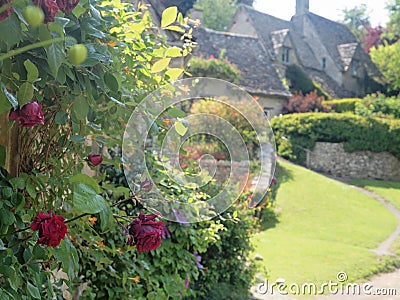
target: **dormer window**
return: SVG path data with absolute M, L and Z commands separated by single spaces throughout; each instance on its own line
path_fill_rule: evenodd
M 326 69 L 326 59 L 324 56 L 321 61 L 321 67 L 323 70 Z
M 284 47 L 282 49 L 282 55 L 281 59 L 283 63 L 289 63 L 290 52 L 290 48 Z

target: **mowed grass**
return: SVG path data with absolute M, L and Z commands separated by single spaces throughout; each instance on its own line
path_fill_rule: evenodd
M 362 187 L 381 196 L 394 206 L 400 210 L 400 182 L 387 181 L 373 180 L 362 180 L 358 179 L 356 180 L 351 180 L 350 183 L 357 186 Z
M 266 276 L 273 282 L 278 278 L 284 278 L 287 284 L 296 283 L 302 284 L 307 282 L 322 283 L 331 280 L 336 281 L 336 275 L 340 272 L 346 272 L 350 281 L 359 281 L 388 268 L 393 259 L 379 258 L 369 250 L 376 247 L 394 231 L 397 224 L 395 217 L 380 203 L 364 194 L 341 183 L 330 179 L 308 170 L 291 164 L 280 162 L 278 166 L 279 170 L 278 180 L 280 181 L 276 199 L 276 207 L 279 212 L 278 221 L 274 227 L 265 230 L 254 236 L 255 253 L 261 254 L 264 259 L 260 262 L 267 272 Z

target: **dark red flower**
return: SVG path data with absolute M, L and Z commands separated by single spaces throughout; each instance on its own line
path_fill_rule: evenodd
M 59 12 L 59 8 L 57 4 L 56 0 L 33 0 L 33 3 L 38 6 L 43 10 L 45 16 L 44 23 L 46 24 L 54 21 L 55 15 Z
M 21 108 L 16 110 L 12 110 L 9 115 L 9 119 L 12 120 L 16 120 L 20 121 L 19 126 L 26 127 L 32 127 L 41 123 L 44 123 L 44 116 L 42 110 L 42 105 L 36 102 L 30 102 L 25 105 Z
M 89 154 L 88 156 L 88 160 L 90 164 L 94 167 L 95 167 L 102 163 L 103 159 L 101 155 L 99 154 Z
M 32 223 L 30 229 L 39 231 L 39 237 L 38 244 L 55 247 L 59 245 L 62 239 L 64 239 L 67 232 L 68 231 L 66 226 L 64 223 L 64 218 L 58 215 L 50 213 L 45 213 L 39 212 L 38 214 Z
M 57 4 L 60 10 L 67 14 L 71 13 L 74 8 L 76 7 L 79 2 L 79 0 L 56 0 L 57 2 Z
M 154 214 L 146 215 L 142 212 L 138 216 L 133 222 L 129 224 L 128 229 L 130 235 L 132 236 L 138 251 L 139 252 L 155 250 L 161 245 L 161 241 L 164 228 L 164 223 L 153 221 L 158 216 Z M 132 239 L 131 237 L 128 241 L 128 245 L 133 246 Z
M 8 18 L 11 14 L 13 10 L 13 8 L 11 7 L 7 9 L 4 12 L 0 13 L 0 21 L 2 21 Z M 0 7 L 2 7 L 4 5 L 8 4 L 12 2 L 12 0 L 0 0 Z

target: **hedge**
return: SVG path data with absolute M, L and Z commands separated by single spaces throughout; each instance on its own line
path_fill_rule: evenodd
M 278 155 L 301 164 L 305 161 L 305 152 L 303 148 L 312 150 L 317 141 L 324 142 L 340 143 L 343 142 L 345 151 L 349 152 L 367 150 L 377 152 L 388 151 L 400 159 L 400 121 L 387 119 L 375 118 L 368 118 L 350 114 L 328 113 L 330 114 L 316 113 L 306 113 L 302 114 L 293 114 L 281 116 L 272 119 L 271 124 L 276 139 Z
M 352 112 L 354 113 L 356 106 L 356 104 L 361 102 L 363 100 L 359 98 L 346 98 L 344 99 L 343 99 L 323 101 L 323 106 L 327 106 L 332 109 L 331 110 L 336 112 L 339 113 Z

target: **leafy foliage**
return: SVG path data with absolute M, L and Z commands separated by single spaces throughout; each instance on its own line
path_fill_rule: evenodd
M 322 96 L 327 99 L 329 97 L 327 93 L 319 86 L 312 81 L 300 66 L 292 64 L 287 67 L 285 73 L 285 78 L 289 81 L 290 85 L 290 89 L 294 92 L 300 92 L 304 94 L 310 93 L 316 89 L 318 96 Z
M 0 163 L 3 167 L 7 159 L 16 157 L 17 164 L 10 174 L 0 166 L 0 299 L 46 299 L 79 297 L 83 299 L 178 299 L 182 297 L 207 298 L 216 280 L 233 286 L 238 282 L 233 280 L 244 276 L 237 291 L 246 295 L 254 269 L 244 269 L 244 260 L 251 248 L 248 241 L 252 231 L 244 229 L 254 227 L 253 210 L 244 210 L 245 197 L 218 219 L 193 225 L 175 223 L 168 225 L 162 245 L 153 252 L 140 252 L 126 244 L 126 226 L 143 210 L 140 195 L 129 190 L 121 168 L 121 145 L 122 133 L 133 108 L 149 93 L 178 78 L 185 70 L 170 67 L 172 58 L 186 56 L 191 50 L 191 32 L 182 32 L 185 24 L 176 25 L 182 19 L 173 6 L 163 13 L 162 25 L 165 29 L 179 31 L 185 43 L 170 47 L 154 25 L 145 7 L 139 7 L 139 11 L 134 11 L 130 4 L 117 1 L 82 0 L 70 14 L 58 13 L 53 21 L 34 28 L 27 25 L 22 13 L 29 1 L 15 1 L 11 14 L 0 23 L 0 84 L 0 111 L 7 118 L 11 109 L 19 109 L 35 100 L 43 108 L 44 124 L 36 121 L 35 126 L 18 128 L 11 121 L 9 133 L 13 142 L 19 146 L 18 153 L 9 153 L 5 144 L 0 146 Z M 37 244 L 39 232 L 30 230 L 29 226 L 38 212 L 50 210 L 64 218 L 69 232 L 55 249 Z M 180 189 L 170 184 L 166 171 L 155 165 L 160 182 L 165 183 L 165 192 L 179 199 L 209 197 L 213 190 Z M 87 48 L 87 58 L 78 65 L 72 65 L 66 53 L 77 43 Z M 214 262 L 216 248 L 236 269 L 228 268 L 233 278 L 225 278 L 228 267 L 207 272 Z M 197 264 L 195 251 L 203 257 L 203 269 Z M 92 152 L 100 154 L 94 162 Z
M 292 114 L 272 119 L 271 124 L 274 131 L 277 145 L 278 154 L 291 160 L 302 163 L 305 161 L 305 154 L 303 148 L 312 150 L 316 141 L 337 143 L 344 142 L 344 150 L 350 152 L 360 150 L 367 150 L 376 152 L 387 151 L 400 158 L 400 122 L 397 120 L 389 120 L 378 118 L 369 118 L 348 114 L 328 113 L 330 114 L 310 113 L 303 114 Z
M 342 11 L 343 15 L 342 23 L 348 27 L 352 33 L 356 36 L 358 41 L 360 41 L 366 29 L 370 27 L 370 19 L 368 13 L 368 9 L 366 4 L 362 4 L 349 9 L 345 9 Z
M 283 113 L 295 113 L 316 112 L 326 112 L 330 111 L 329 107 L 324 105 L 323 101 L 323 97 L 318 96 L 316 90 L 312 91 L 304 96 L 300 91 L 291 96 L 288 102 L 283 109 Z
M 371 48 L 370 53 L 372 60 L 378 67 L 389 83 L 389 91 L 400 91 L 400 76 L 398 71 L 400 67 L 400 41 L 398 41 L 391 45 L 382 45 L 377 48 Z
M 357 104 L 362 101 L 362 99 L 356 98 L 343 98 L 345 99 L 331 100 L 323 101 L 323 105 L 327 107 L 328 107 L 335 112 L 339 113 L 352 112 L 354 113 Z
M 229 0 L 197 0 L 195 7 L 203 11 L 203 19 L 202 26 L 219 31 L 225 31 L 230 23 L 233 16 L 237 8 L 237 2 Z
M 383 94 L 379 93 L 377 94 L 372 94 L 367 96 L 361 101 L 357 102 L 355 109 L 355 114 L 363 116 L 372 117 L 370 116 L 378 117 L 393 118 L 400 119 L 400 101 L 399 97 L 387 97 Z
M 192 76 L 197 77 L 206 77 L 222 79 L 234 83 L 238 83 L 240 76 L 238 68 L 226 59 L 217 59 L 212 56 L 208 59 L 201 57 L 193 57 L 189 62 L 188 66 L 188 70 Z

